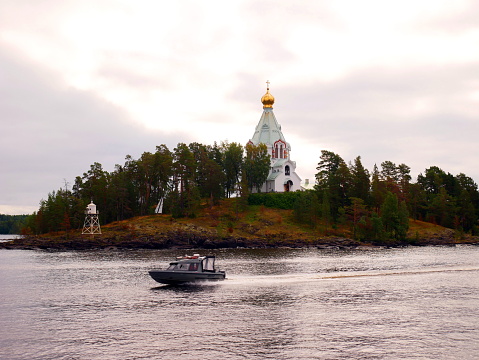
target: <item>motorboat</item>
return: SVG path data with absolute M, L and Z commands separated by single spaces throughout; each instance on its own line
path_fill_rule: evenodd
M 194 254 L 196 255 L 179 257 L 176 261 L 171 262 L 166 270 L 154 269 L 149 271 L 150 276 L 156 281 L 163 284 L 177 284 L 204 281 L 216 281 L 225 279 L 225 271 L 220 271 L 215 268 L 215 256 L 201 256 L 198 254 Z

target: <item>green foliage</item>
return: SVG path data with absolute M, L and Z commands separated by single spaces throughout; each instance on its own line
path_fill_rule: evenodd
M 406 206 L 404 203 L 399 204 L 398 199 L 396 195 L 390 192 L 389 191 L 381 207 L 381 217 L 384 228 L 386 234 L 389 239 L 394 239 L 400 241 L 405 241 L 408 228 L 408 214 Z
M 28 217 L 28 215 L 8 215 L 0 214 L 0 234 L 20 234 L 21 230 L 21 229 L 24 225 L 24 223 Z
M 200 201 L 200 192 L 197 183 L 196 173 L 198 164 L 195 160 L 194 153 L 185 144 L 181 143 L 174 149 L 173 174 L 173 190 L 170 194 L 171 213 L 175 217 L 182 217 L 186 216 L 190 217 L 194 217 L 198 209 Z
M 269 173 L 271 160 L 269 155 L 265 144 L 254 145 L 249 142 L 246 146 L 246 156 L 243 163 L 244 172 L 243 174 L 246 178 L 250 192 L 254 189 L 258 192 L 260 192 L 262 186 L 265 182 L 267 178 Z
M 328 196 L 328 192 L 323 192 L 322 203 L 321 201 L 320 210 L 320 214 L 326 226 L 328 229 L 332 221 L 331 210 L 329 198 Z
M 263 205 L 267 207 L 273 208 L 284 209 L 293 209 L 298 198 L 302 196 L 302 192 L 286 192 L 282 193 L 258 193 L 250 194 L 248 198 L 248 205 Z
M 168 206 L 172 216 L 175 218 L 189 217 L 192 218 L 196 217 L 199 207 L 199 196 L 197 188 L 191 188 L 186 192 L 181 193 L 177 190 L 172 191 L 168 196 L 166 200 L 167 206 Z
M 240 144 L 236 143 L 231 143 L 223 142 L 222 147 L 223 153 L 222 160 L 225 176 L 225 186 L 226 196 L 229 197 L 233 194 L 239 185 L 241 177 L 241 170 L 243 166 L 243 153 L 244 149 Z
M 46 200 L 42 199 L 40 202 L 40 207 L 37 213 L 27 218 L 24 226 L 22 230 L 23 233 L 32 233 L 36 234 L 49 232 L 62 231 L 68 232 L 70 229 L 79 228 L 82 226 L 84 218 L 84 211 L 86 204 L 74 196 L 72 192 L 68 190 L 61 189 L 49 193 Z
M 159 203 L 163 201 L 163 213 L 170 213 L 175 217 L 195 217 L 201 204 L 215 205 L 221 199 L 236 194 L 235 207 L 236 216 L 249 204 L 284 209 L 292 209 L 295 220 L 315 228 L 319 223 L 327 229 L 337 227 L 337 223 L 350 224 L 354 238 L 377 243 L 390 241 L 404 241 L 407 231 L 408 216 L 456 229 L 460 233 L 479 234 L 479 193 L 477 184 L 465 174 L 452 175 L 435 166 L 430 167 L 417 177 L 417 183 L 411 183 L 410 168 L 406 165 L 383 160 L 380 170 L 375 164 L 371 172 L 364 168 L 359 155 L 348 166 L 340 156 L 330 151 L 322 150 L 317 169 L 315 191 L 255 194 L 250 193 L 261 189 L 269 173 L 271 160 L 264 144 L 243 146 L 239 144 L 223 142 L 219 145 L 187 144 L 179 143 L 172 153 L 165 145 L 157 146 L 155 153 L 145 152 L 137 160 L 127 155 L 123 165 L 117 164 L 112 172 L 105 171 L 100 163 L 95 162 L 82 176 L 77 176 L 71 189 L 67 186 L 51 193 L 41 201 L 38 211 L 13 225 L 10 218 L 0 215 L 0 232 L 19 232 L 18 224 L 22 223 L 23 233 L 41 233 L 82 228 L 84 217 L 84 209 L 92 199 L 100 211 L 100 220 L 102 224 L 129 218 L 134 216 L 152 214 Z
M 334 221 L 337 221 L 339 216 L 339 209 L 345 206 L 349 205 L 349 195 L 351 191 L 352 178 L 350 169 L 347 166 L 343 159 L 338 155 L 329 151 L 323 150 L 317 169 L 319 171 L 316 175 L 316 189 L 322 194 L 326 194 L 329 202 L 330 212 Z
M 382 244 L 385 242 L 386 238 L 386 231 L 385 233 L 383 222 L 381 217 L 375 212 L 373 212 L 371 218 L 371 229 L 370 238 L 373 242 L 374 243 L 378 244 Z
M 470 178 L 463 174 L 454 176 L 436 167 L 427 168 L 425 173 L 418 176 L 417 183 L 411 183 L 410 168 L 404 164 L 397 165 L 390 161 L 381 162 L 381 171 L 375 164 L 369 183 L 369 173 L 363 167 L 358 156 L 347 170 L 341 157 L 329 151 L 322 151 L 316 174 L 317 189 L 325 199 L 321 203 L 322 208 L 329 203 L 332 223 L 344 222 L 345 217 L 350 224 L 355 238 L 368 238 L 380 243 L 390 239 L 397 242 L 405 240 L 408 228 L 408 216 L 421 220 L 429 221 L 443 226 L 474 233 L 478 230 L 479 206 L 479 194 L 477 184 Z M 363 200 L 362 206 L 366 213 L 358 217 L 352 215 L 358 204 L 357 199 Z
M 153 214 L 158 204 L 163 203 L 162 213 L 170 213 L 176 217 L 195 217 L 204 198 L 210 205 L 217 204 L 220 199 L 231 196 L 234 192 L 238 196 L 236 210 L 240 211 L 245 205 L 251 188 L 260 188 L 269 173 L 270 157 L 264 144 L 248 146 L 246 156 L 241 144 L 224 142 L 219 147 L 216 143 L 212 146 L 195 143 L 187 144 L 179 143 L 172 153 L 165 145 L 157 146 L 155 153 L 144 152 L 138 160 L 127 154 L 124 165 L 116 164 L 113 172 L 104 171 L 102 165 L 96 162 L 81 176 L 77 176 L 71 190 L 63 189 L 49 193 L 47 199 L 41 201 L 39 210 L 26 220 L 24 232 L 41 233 L 56 231 L 67 231 L 71 228 L 81 228 L 84 220 L 84 210 L 89 201 L 94 201 L 100 211 L 100 223 L 107 223 L 126 219 L 134 216 Z
M 191 143 L 189 147 L 193 154 L 196 163 L 196 167 L 194 179 L 200 198 L 209 198 L 211 205 L 217 204 L 220 198 L 224 197 L 224 191 L 225 175 L 222 169 L 223 160 L 219 149 L 216 145 L 212 147 L 196 143 Z
M 368 214 L 368 211 L 363 199 L 354 197 L 351 197 L 351 205 L 344 208 L 345 215 L 347 216 L 347 219 L 351 225 L 353 230 L 353 238 L 357 239 L 362 237 L 359 230 L 360 226 L 360 222 L 362 221 L 361 226 L 362 228 L 365 224 L 365 220 Z
M 298 195 L 295 201 L 293 209 L 293 213 L 294 217 L 297 222 L 310 225 L 313 228 L 317 226 L 317 223 L 320 217 L 320 204 L 318 198 L 318 193 L 315 191 L 308 190 L 303 192 L 297 192 Z
M 350 196 L 363 200 L 364 203 L 369 204 L 370 202 L 370 176 L 368 170 L 363 167 L 360 156 L 355 159 L 354 164 L 350 165 L 351 178 L 351 189 Z
M 397 229 L 397 239 L 402 241 L 406 240 L 407 234 L 408 229 L 409 231 L 409 215 L 406 204 L 403 200 L 399 205 L 398 214 L 398 221 L 399 225 Z
M 462 231 L 473 232 L 478 223 L 479 211 L 479 197 L 478 186 L 473 180 L 462 173 L 456 176 L 445 172 L 439 168 L 434 166 L 425 170 L 424 174 L 419 174 L 417 181 L 418 192 L 421 200 L 420 202 L 414 202 L 409 199 L 409 202 L 415 204 L 420 203 L 414 208 L 416 217 L 444 226 L 457 229 Z
M 386 187 L 384 182 L 380 178 L 380 173 L 375 163 L 372 174 L 371 187 L 371 204 L 374 210 L 378 211 L 381 205 L 384 200 L 384 198 L 386 191 Z

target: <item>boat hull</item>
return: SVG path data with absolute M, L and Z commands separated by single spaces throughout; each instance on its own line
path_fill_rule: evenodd
M 225 271 L 205 272 L 179 271 L 157 270 L 150 270 L 149 273 L 152 278 L 156 281 L 163 284 L 176 284 L 196 282 L 209 281 L 219 281 L 225 279 Z

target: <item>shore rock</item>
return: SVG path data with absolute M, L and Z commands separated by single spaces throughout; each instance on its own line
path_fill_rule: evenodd
M 104 249 L 108 250 L 119 249 L 166 249 L 170 248 L 185 249 L 250 248 L 274 248 L 283 247 L 296 248 L 313 246 L 322 249 L 350 249 L 371 244 L 344 237 L 320 237 L 314 240 L 303 238 L 291 238 L 286 233 L 268 234 L 255 234 L 248 238 L 231 234 L 220 236 L 210 231 L 194 226 L 185 226 L 175 228 L 167 232 L 153 235 L 149 234 L 143 234 L 139 231 L 131 232 L 127 231 L 120 235 L 71 235 L 67 237 L 58 235 L 54 236 L 27 236 L 8 242 L 0 243 L 0 249 L 51 250 L 85 250 Z M 434 245 L 453 246 L 458 243 L 473 244 L 479 244 L 479 237 L 466 236 L 458 240 L 455 230 L 447 229 L 441 232 L 434 233 L 402 243 L 389 242 L 384 244 L 372 244 L 376 246 L 430 246 Z

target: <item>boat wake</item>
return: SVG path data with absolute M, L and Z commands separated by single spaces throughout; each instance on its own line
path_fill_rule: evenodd
M 462 267 L 455 267 L 453 268 L 438 268 L 401 270 L 369 271 L 339 272 L 335 273 L 299 274 L 265 275 L 256 276 L 252 275 L 250 276 L 234 275 L 228 276 L 224 282 L 221 283 L 224 285 L 262 285 L 260 284 L 269 285 L 291 283 L 296 283 L 313 282 L 323 280 L 338 280 L 352 278 L 383 277 L 390 276 L 422 275 L 438 273 L 471 272 L 479 272 L 479 267 L 470 267 L 466 268 Z

